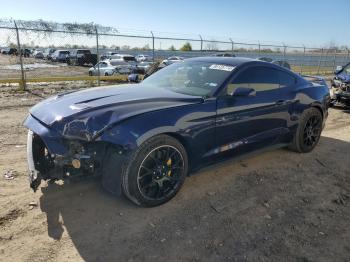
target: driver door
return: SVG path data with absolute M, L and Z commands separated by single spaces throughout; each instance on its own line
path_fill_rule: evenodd
M 289 131 L 287 127 L 287 122 L 290 117 L 289 112 L 290 105 L 288 102 L 290 94 L 287 88 L 280 88 L 279 75 L 279 71 L 273 68 L 262 66 L 252 66 L 244 69 L 228 84 L 223 95 L 218 97 L 217 104 L 216 133 L 216 139 L 217 147 L 219 152 L 232 151 L 238 152 L 254 150 L 266 146 L 271 145 L 278 142 L 279 137 Z M 238 87 L 251 88 L 255 90 L 255 92 L 245 96 L 236 96 L 235 93 Z

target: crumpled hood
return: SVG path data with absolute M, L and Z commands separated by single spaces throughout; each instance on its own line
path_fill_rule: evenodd
M 148 112 L 173 107 L 203 102 L 203 98 L 177 93 L 164 89 L 145 86 L 141 84 L 121 85 L 92 88 L 80 91 L 61 94 L 47 99 L 37 104 L 30 110 L 30 114 L 39 121 L 48 126 L 53 128 L 62 135 L 77 137 L 90 140 L 92 136 L 96 135 L 110 126 L 129 117 Z

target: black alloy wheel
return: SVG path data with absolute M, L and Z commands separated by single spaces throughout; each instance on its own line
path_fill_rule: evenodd
M 168 198 L 181 184 L 181 178 L 185 167 L 183 158 L 179 150 L 172 146 L 168 145 L 163 145 L 154 149 L 146 155 L 139 168 L 138 177 L 138 186 L 141 193 L 145 198 L 152 200 L 161 201 Z
M 314 107 L 305 110 L 300 117 L 298 127 L 295 134 L 292 142 L 289 147 L 291 149 L 296 152 L 305 153 L 312 151 L 318 143 L 320 139 L 323 126 L 323 117 L 321 111 Z
M 303 142 L 305 147 L 314 147 L 315 145 L 318 141 L 320 137 L 322 125 L 322 120 L 319 116 L 315 115 L 308 119 L 304 128 L 303 135 Z
M 188 172 L 188 157 L 186 149 L 180 141 L 169 135 L 161 134 L 148 139 L 141 144 L 135 152 L 130 155 L 122 168 L 122 189 L 124 194 L 132 201 L 136 204 L 149 207 L 157 206 L 169 201 L 177 194 L 185 180 Z

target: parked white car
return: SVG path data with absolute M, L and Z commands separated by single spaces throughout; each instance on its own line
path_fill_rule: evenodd
M 137 68 L 137 64 L 132 62 L 133 63 L 129 63 L 122 60 L 110 60 L 111 66 L 112 64 L 115 68 L 117 73 L 120 74 L 130 74 L 134 72 Z
M 99 71 L 101 76 L 110 76 L 116 74 L 129 74 L 133 73 L 136 69 L 136 65 L 132 65 L 124 61 L 118 60 L 111 61 L 105 60 L 101 61 L 95 65 L 96 66 L 90 68 L 88 72 L 90 76 L 97 76 Z
M 57 49 L 52 48 L 48 48 L 46 49 L 45 49 L 43 53 L 44 57 L 44 59 L 46 59 L 50 60 L 52 55 L 56 50 Z
M 110 76 L 116 73 L 116 67 L 112 65 L 109 61 L 101 61 L 89 69 L 88 74 L 91 76 L 97 76 L 98 74 L 98 72 L 100 72 L 100 76 Z
M 137 55 L 136 58 L 137 62 L 144 62 L 148 61 L 148 62 L 152 61 L 152 59 L 149 55 L 139 54 L 141 55 Z
M 116 61 L 114 62 L 120 61 L 135 65 L 137 62 L 136 58 L 135 57 L 135 56 L 127 54 L 114 54 L 116 55 L 112 55 L 110 59 L 111 62 Z
M 173 56 L 171 57 L 170 57 L 162 61 L 162 64 L 167 65 L 169 65 L 173 63 L 183 61 L 184 59 L 183 57 L 177 56 Z
M 137 68 L 141 70 L 143 74 L 154 64 L 153 62 L 143 61 L 144 62 L 140 62 L 137 66 Z

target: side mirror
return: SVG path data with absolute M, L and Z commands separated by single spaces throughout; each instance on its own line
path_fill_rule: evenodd
M 132 83 L 138 83 L 139 82 L 139 78 L 138 74 L 130 74 L 128 77 L 128 81 Z
M 254 96 L 256 95 L 256 91 L 252 88 L 244 87 L 239 87 L 235 89 L 231 95 L 234 96 L 238 97 L 249 96 Z
M 341 70 L 342 72 L 343 67 L 341 66 L 337 66 L 334 72 L 334 74 L 338 74 Z

